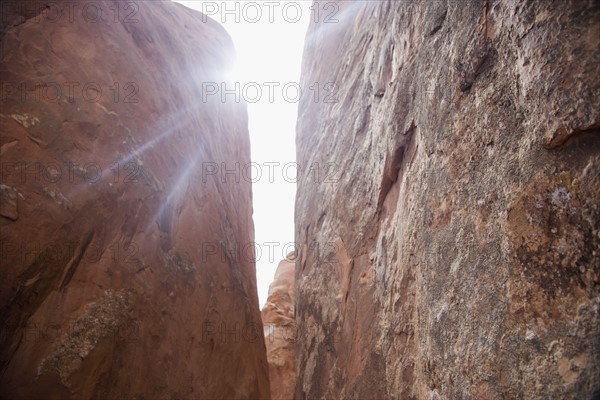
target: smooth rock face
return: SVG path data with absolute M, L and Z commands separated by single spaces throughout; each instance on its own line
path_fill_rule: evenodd
M 89 3 L 103 10 L 102 19 L 95 22 L 95 10 L 77 2 L 50 2 L 54 5 L 43 13 L 13 11 L 16 17 L 3 26 L 1 75 L 0 148 L 2 167 L 0 221 L 1 254 L 0 301 L 0 398 L 47 398 L 151 399 L 166 398 L 269 398 L 268 370 L 256 290 L 254 261 L 239 252 L 254 238 L 250 186 L 248 182 L 222 179 L 218 166 L 251 161 L 245 104 L 222 103 L 217 95 L 203 100 L 202 82 L 220 82 L 234 55 L 231 40 L 219 25 L 180 5 L 164 1 L 125 2 L 97 1 Z
M 319 4 L 322 16 L 313 19 L 307 35 L 302 74 L 302 90 L 309 93 L 311 85 L 335 83 L 337 102 L 315 101 L 314 96 L 305 96 L 298 107 L 297 158 L 301 170 L 296 207 L 296 240 L 301 249 L 296 263 L 296 323 L 303 334 L 298 342 L 296 399 L 406 399 L 593 398 L 600 395 L 600 209 L 600 66 L 600 4 L 596 1 L 376 1 L 338 2 L 337 22 L 324 23 L 325 0 Z
M 293 400 L 296 380 L 295 346 L 298 332 L 294 323 L 295 305 L 295 255 L 291 253 L 279 263 L 274 279 L 269 288 L 267 303 L 262 310 L 261 315 L 263 321 L 271 387 L 271 398 L 281 400 Z

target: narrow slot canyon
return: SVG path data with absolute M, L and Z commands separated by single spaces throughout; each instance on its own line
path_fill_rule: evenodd
M 500 0 L 114 1 L 6 1 L 0 2 L 0 399 L 391 400 L 600 399 L 600 0 Z

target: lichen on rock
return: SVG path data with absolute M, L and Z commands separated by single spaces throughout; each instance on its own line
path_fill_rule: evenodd
M 127 290 L 121 290 L 116 292 L 112 290 L 107 290 L 103 297 L 86 305 L 81 315 L 74 321 L 70 330 L 56 345 L 52 352 L 39 364 L 38 375 L 53 371 L 57 373 L 65 386 L 70 386 L 68 380 L 70 375 L 79 368 L 82 362 L 95 347 L 99 341 L 105 338 L 109 338 L 118 340 L 117 336 L 120 328 L 130 320 L 131 306 L 131 293 Z

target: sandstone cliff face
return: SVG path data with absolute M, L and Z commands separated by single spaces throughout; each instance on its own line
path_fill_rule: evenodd
M 338 2 L 337 22 L 324 23 L 322 14 L 308 29 L 301 84 L 307 93 L 314 84 L 335 83 L 338 102 L 315 101 L 313 96 L 305 96 L 299 107 L 297 158 L 301 170 L 296 207 L 296 241 L 301 248 L 296 267 L 297 289 L 296 324 L 308 328 L 298 341 L 296 398 L 405 399 L 591 398 L 600 394 L 600 291 L 598 278 L 600 271 L 600 110 L 596 102 L 600 95 L 600 6 L 597 1 L 448 1 L 422 2 L 379 1 Z M 315 174 L 315 166 L 333 166 L 334 175 Z
M 271 385 L 271 398 L 281 400 L 293 400 L 296 380 L 295 346 L 298 332 L 294 323 L 295 305 L 295 255 L 290 253 L 287 258 L 279 263 L 274 279 L 269 288 L 267 302 L 261 313 L 263 323 L 269 373 Z
M 242 245 L 253 240 L 251 188 L 248 182 L 220 179 L 213 166 L 249 162 L 250 153 L 245 105 L 202 98 L 202 82 L 220 82 L 233 57 L 233 44 L 223 29 L 217 24 L 177 4 L 163 1 L 127 2 L 97 1 L 88 3 L 58 2 L 37 14 L 14 11 L 15 19 L 2 29 L 2 94 L 0 116 L 0 151 L 2 159 L 0 236 L 2 245 L 0 308 L 2 328 L 0 352 L 0 398 L 269 398 L 268 374 L 252 257 L 241 254 Z

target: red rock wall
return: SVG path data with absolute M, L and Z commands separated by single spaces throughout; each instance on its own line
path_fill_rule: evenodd
M 294 321 L 295 313 L 295 253 L 291 253 L 279 263 L 274 279 L 269 288 L 267 301 L 260 314 L 263 321 L 271 387 L 271 399 L 276 400 L 293 400 L 296 380 L 295 345 L 298 339 L 298 331 Z
M 54 2 L 40 13 L 11 8 L 11 20 L 2 24 L 0 147 L 2 168 L 0 222 L 1 258 L 0 319 L 2 326 L 0 353 L 0 398 L 23 398 L 269 398 L 268 374 L 252 257 L 241 254 L 241 246 L 254 240 L 250 186 L 244 179 L 237 182 L 211 174 L 215 165 L 250 162 L 250 151 L 245 104 L 223 103 L 215 96 L 203 100 L 203 82 L 221 82 L 233 56 L 233 46 L 223 27 L 180 5 L 164 1 L 127 2 L 97 1 L 88 3 Z
M 301 98 L 297 135 L 297 161 L 301 167 L 296 206 L 296 240 L 301 249 L 296 266 L 296 325 L 305 332 L 297 343 L 297 399 L 500 399 L 597 398 L 600 394 L 600 222 L 600 107 L 600 8 L 597 1 L 389 1 L 317 2 L 306 42 L 302 76 L 303 92 L 332 83 L 337 101 L 315 101 L 314 95 Z M 334 166 L 327 177 L 315 175 L 313 166 Z

